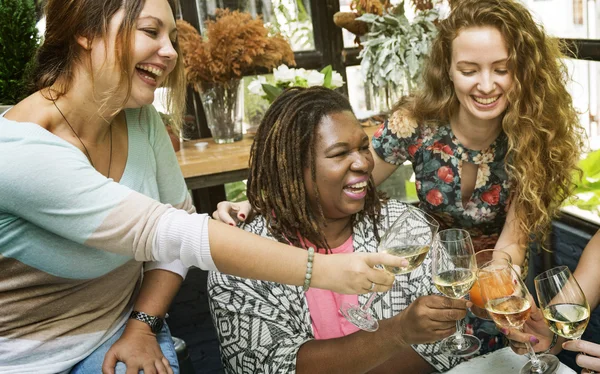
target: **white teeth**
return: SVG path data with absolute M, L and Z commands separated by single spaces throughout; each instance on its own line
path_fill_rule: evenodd
M 499 94 L 498 96 L 489 98 L 480 98 L 473 96 L 474 100 L 479 103 L 485 105 L 490 104 L 498 100 L 500 96 Z
M 159 77 L 163 74 L 163 70 L 149 65 L 136 64 L 136 68 L 147 71 L 153 74 L 158 77 Z
M 367 186 L 367 182 L 365 180 L 364 182 L 360 182 L 352 185 L 347 186 L 347 187 L 355 189 L 363 188 Z

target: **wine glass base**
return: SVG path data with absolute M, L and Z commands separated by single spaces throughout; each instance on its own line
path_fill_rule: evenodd
M 557 357 L 552 355 L 546 354 L 537 355 L 537 357 L 541 362 L 541 368 L 536 370 L 532 368 L 531 360 L 525 365 L 521 368 L 520 374 L 552 374 L 557 372 L 560 366 L 560 362 Z
M 481 346 L 481 341 L 476 337 L 472 335 L 466 334 L 462 334 L 463 339 L 459 341 L 455 335 L 450 336 L 442 341 L 440 349 L 443 354 L 449 357 L 466 357 L 471 356 L 477 353 Z
M 369 311 L 365 311 L 360 307 L 356 305 L 352 305 L 347 303 L 345 303 L 340 307 L 340 311 L 345 318 L 354 325 L 362 330 L 372 332 L 376 331 L 378 328 L 378 322 Z

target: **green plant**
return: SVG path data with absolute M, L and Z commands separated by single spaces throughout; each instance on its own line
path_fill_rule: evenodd
M 590 152 L 584 159 L 579 162 L 579 166 L 583 172 L 581 179 L 577 173 L 573 176 L 577 186 L 574 192 L 575 198 L 567 201 L 567 205 L 573 205 L 581 209 L 591 211 L 597 214 L 600 214 L 600 150 Z
M 434 9 L 419 10 L 411 23 L 404 14 L 404 5 L 402 1 L 391 13 L 385 13 L 381 16 L 374 14 L 367 13 L 356 19 L 370 24 L 367 40 L 362 43 L 364 47 L 360 53 L 362 73 L 365 81 L 370 82 L 376 87 L 385 87 L 391 82 L 401 88 L 405 88 L 410 92 L 416 85 L 421 74 L 424 58 L 429 52 L 431 43 L 437 32 L 434 22 L 438 19 L 439 13 Z
M 29 66 L 32 61 L 39 42 L 38 32 L 36 26 L 36 20 L 35 5 L 33 0 L 0 0 L 0 57 L 0 99 L 0 103 L 8 104 L 15 103 L 25 96 L 25 80 Z

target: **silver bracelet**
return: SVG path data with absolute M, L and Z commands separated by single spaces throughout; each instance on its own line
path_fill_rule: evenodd
M 303 287 L 303 291 L 305 291 L 305 292 L 309 289 L 311 281 L 312 275 L 313 266 L 314 254 L 315 250 L 313 247 L 309 247 L 307 251 L 308 253 L 307 265 L 306 270 L 305 279 Z
M 544 354 L 548 353 L 553 349 L 557 342 L 558 336 L 559 335 L 553 334 L 553 337 L 550 345 L 546 350 L 539 352 L 534 352 L 537 354 Z

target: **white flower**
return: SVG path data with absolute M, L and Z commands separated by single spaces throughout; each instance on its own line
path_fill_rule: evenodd
M 294 69 L 289 69 L 289 67 L 283 64 L 273 70 L 273 75 L 276 83 L 281 83 L 294 82 L 295 78 L 295 73 Z
M 263 76 L 258 76 L 256 80 L 251 81 L 248 85 L 248 89 L 250 93 L 261 96 L 265 96 L 266 94 L 263 89 L 262 85 L 263 83 L 267 83 L 266 78 Z
M 295 70 L 295 76 L 296 78 L 300 78 L 306 80 L 307 80 L 309 73 L 310 72 L 303 68 L 298 68 L 300 69 L 292 69 L 290 70 Z
M 341 87 L 343 86 L 345 82 L 343 80 L 342 75 L 335 71 L 332 72 L 331 83 L 331 88 L 336 88 Z
M 491 174 L 490 169 L 488 164 L 479 164 L 478 172 L 477 175 L 475 188 L 479 188 L 484 186 L 488 181 L 490 174 Z
M 308 74 L 307 78 L 306 78 L 308 86 L 310 87 L 315 86 L 322 86 L 324 83 L 324 79 L 325 75 L 315 70 L 311 70 Z

